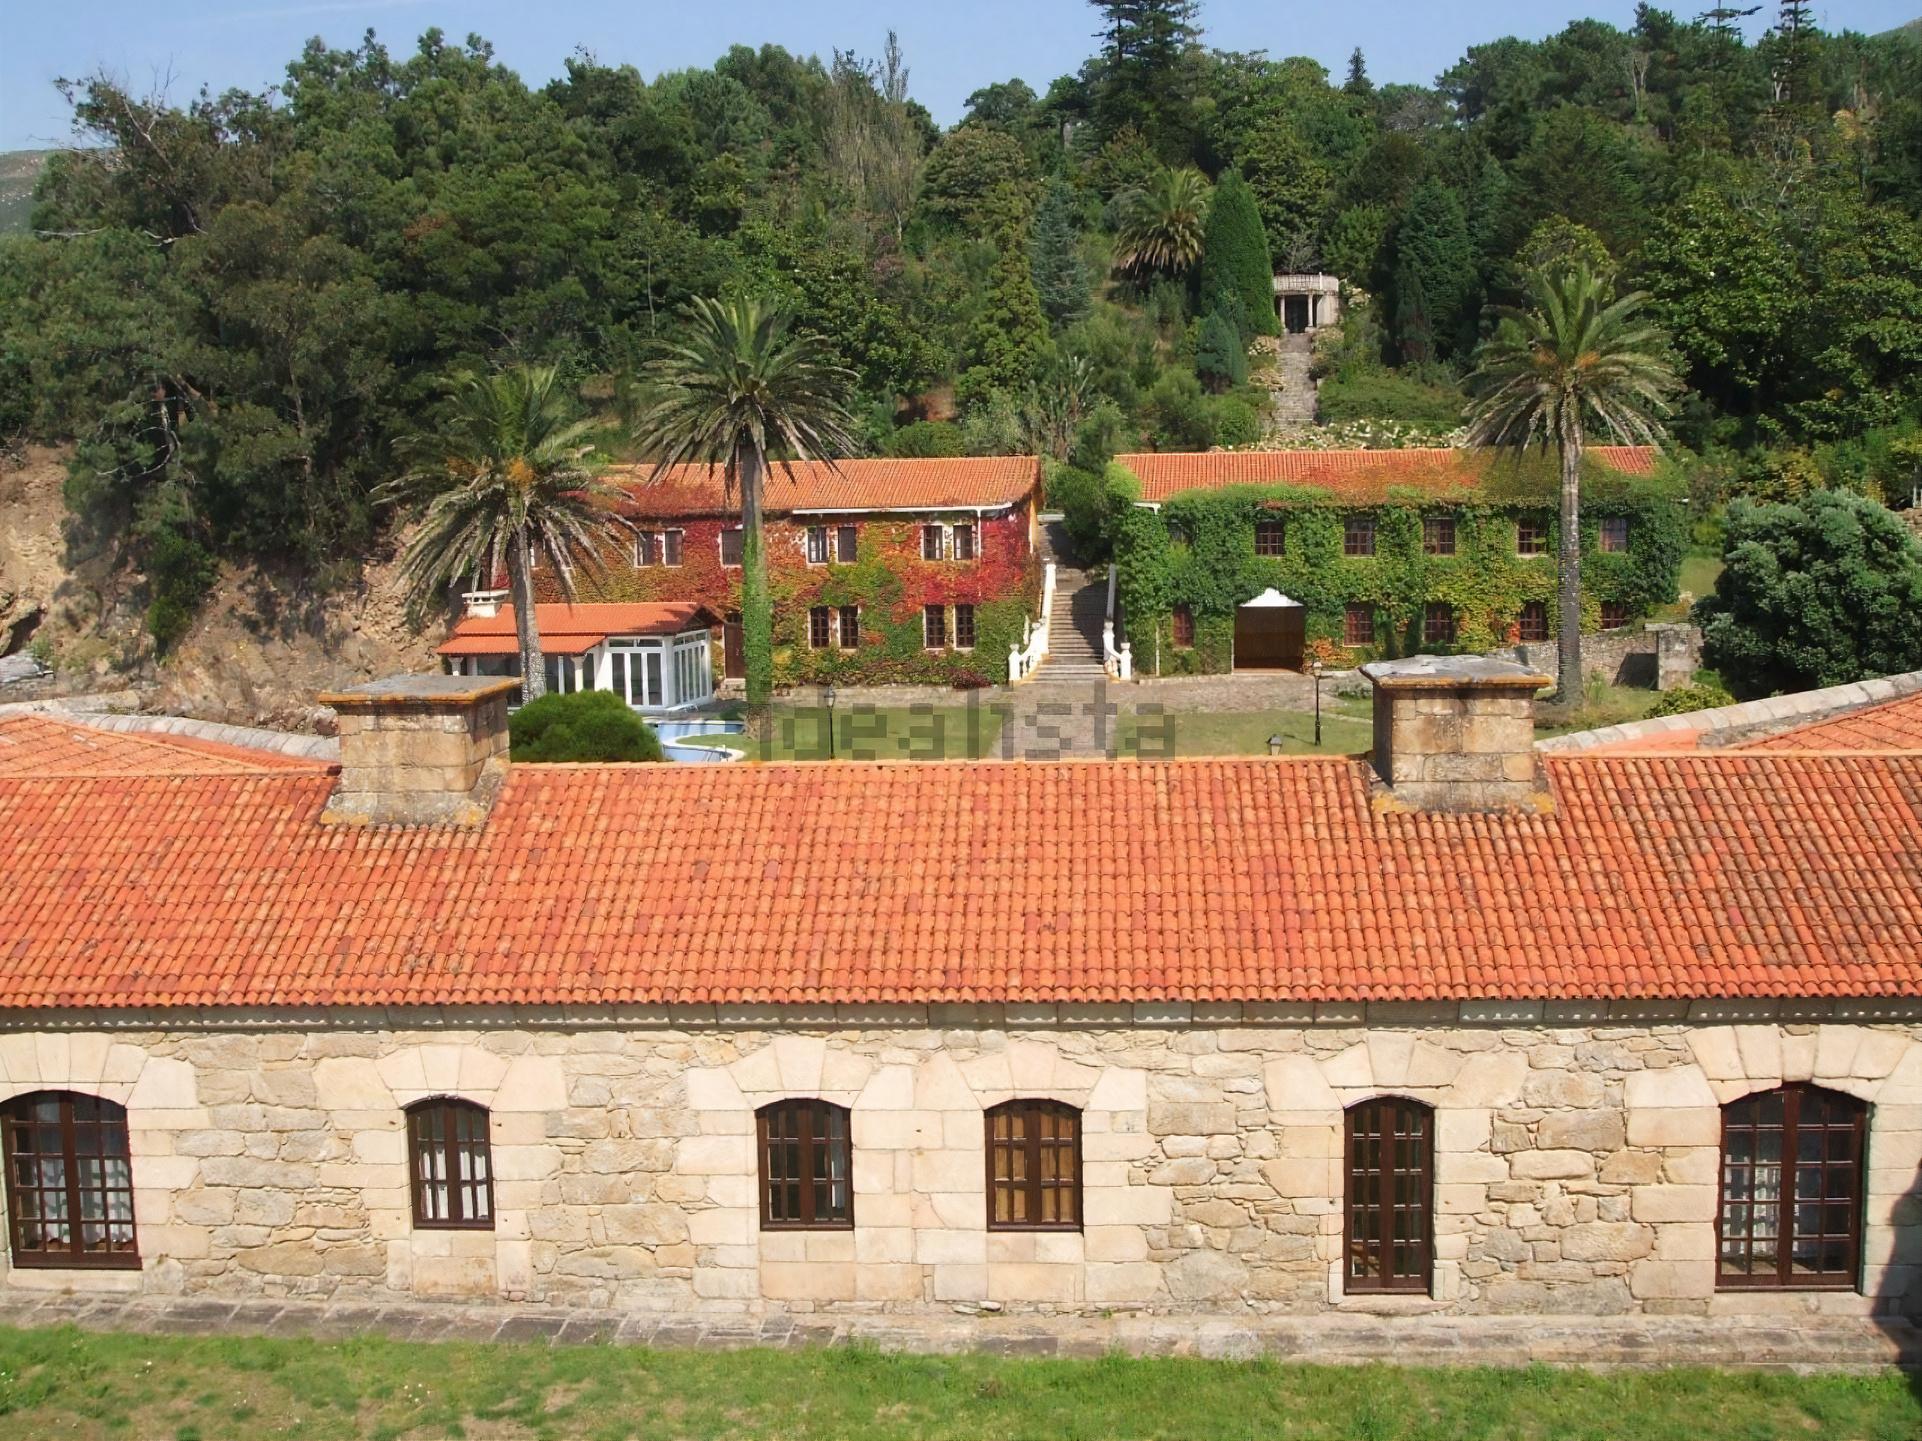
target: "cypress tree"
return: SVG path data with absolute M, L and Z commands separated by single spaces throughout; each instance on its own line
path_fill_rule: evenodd
M 1047 192 L 1035 214 L 1030 250 L 1030 261 L 1034 285 L 1044 312 L 1056 328 L 1072 322 L 1084 313 L 1089 302 L 1090 280 L 1079 255 L 1071 194 L 1059 180 Z
M 1407 359 L 1445 358 L 1463 332 L 1465 312 L 1476 285 L 1475 255 L 1461 198 L 1453 188 L 1433 178 L 1423 181 L 1414 192 L 1396 233 L 1394 281 L 1397 342 Z
M 1268 241 L 1252 191 L 1237 170 L 1226 171 L 1216 186 L 1207 218 L 1199 281 L 1200 312 L 1234 317 L 1243 330 L 1243 339 L 1249 334 L 1273 334 L 1276 330 L 1273 283 L 1274 269 Z

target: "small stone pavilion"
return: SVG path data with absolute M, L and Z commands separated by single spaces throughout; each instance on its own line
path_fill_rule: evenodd
M 747 1316 L 802 1312 L 933 1314 L 990 1302 L 1025 1313 L 1917 1315 L 1922 1290 L 1922 749 L 1850 747 L 1622 755 L 1534 749 L 1534 674 L 1514 664 L 1425 659 L 1376 665 L 1376 760 L 1271 757 L 1104 764 L 513 765 L 503 746 L 508 678 L 380 683 L 342 695 L 341 765 L 270 766 L 179 750 L 153 775 L 123 752 L 101 771 L 71 738 L 0 768 L 0 1121 L 7 1242 L 0 1292 L 357 1299 L 457 1298 Z
M 1277 317 L 1285 334 L 1309 333 L 1338 325 L 1341 313 L 1341 282 L 1338 277 L 1317 273 L 1277 273 L 1273 280 Z

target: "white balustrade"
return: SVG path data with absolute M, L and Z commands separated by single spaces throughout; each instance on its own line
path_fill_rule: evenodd
M 1040 617 L 1026 623 L 1022 644 L 1011 648 L 1009 663 L 1009 683 L 1021 682 L 1033 675 L 1048 654 L 1050 624 L 1054 602 L 1056 579 L 1056 566 L 1053 561 L 1045 565 Z
M 1106 612 L 1103 628 L 1103 666 L 1111 680 L 1132 681 L 1132 643 L 1116 644 L 1117 567 L 1109 566 Z

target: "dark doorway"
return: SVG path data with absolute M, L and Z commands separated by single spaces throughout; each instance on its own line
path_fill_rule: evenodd
M 1310 328 L 1310 310 L 1309 297 L 1305 295 L 1291 295 L 1282 297 L 1282 318 L 1286 332 L 1290 334 L 1303 334 Z
M 1235 670 L 1300 670 L 1305 650 L 1305 610 L 1299 606 L 1246 606 L 1237 610 L 1234 647 L 1234 666 Z
M 724 623 L 724 679 L 745 679 L 745 668 L 744 636 L 741 613 L 728 611 Z

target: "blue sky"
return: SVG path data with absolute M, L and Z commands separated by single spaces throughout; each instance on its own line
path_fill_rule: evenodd
M 477 31 L 531 84 L 552 76 L 577 46 L 645 72 L 709 63 L 731 44 L 772 42 L 825 56 L 835 47 L 875 55 L 891 23 L 899 30 L 911 73 L 911 90 L 945 125 L 959 118 L 967 94 L 990 81 L 1020 76 L 1041 90 L 1052 77 L 1074 69 L 1091 50 L 1094 12 L 1079 0 L 962 0 L 961 4 L 908 6 L 871 0 L 469 0 L 70 0 L 9 0 L 4 47 L 0 47 L 0 150 L 62 143 L 67 119 L 52 82 L 105 68 L 144 93 L 169 80 L 172 96 L 185 100 L 201 86 L 254 88 L 277 81 L 306 38 L 319 33 L 332 45 L 350 46 L 369 25 L 401 54 L 431 25 L 459 38 Z M 1634 0 L 1392 0 L 1328 5 L 1256 0 L 1205 0 L 1202 17 L 1211 43 L 1222 48 L 1311 55 L 1337 70 L 1359 44 L 1377 80 L 1429 82 L 1470 44 L 1508 34 L 1540 37 L 1585 13 L 1627 25 Z M 1833 0 L 1817 7 L 1825 29 L 1885 30 L 1922 14 L 1922 0 Z M 1707 0 L 1670 0 L 1677 13 L 1694 14 Z

